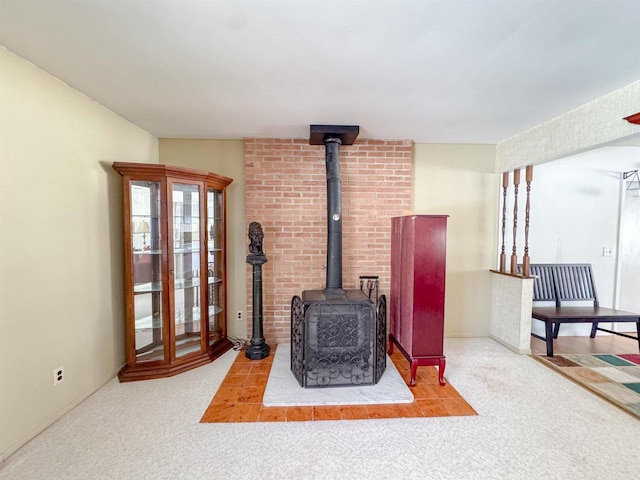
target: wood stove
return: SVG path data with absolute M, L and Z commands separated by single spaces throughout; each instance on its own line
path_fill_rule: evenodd
M 325 290 L 304 290 L 301 296 L 293 296 L 291 307 L 291 369 L 301 386 L 307 388 L 377 384 L 386 368 L 386 300 L 384 296 L 375 299 L 376 303 L 360 289 L 344 290 L 342 286 L 342 229 L 341 182 L 339 164 L 339 145 L 352 145 L 359 132 L 359 126 L 340 126 L 310 125 L 310 145 L 325 145 L 327 182 L 327 263 L 326 286 Z

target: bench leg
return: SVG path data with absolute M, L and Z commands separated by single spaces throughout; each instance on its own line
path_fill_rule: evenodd
M 592 325 L 590 336 L 590 338 L 595 338 L 598 326 L 598 322 L 593 322 Z
M 552 322 L 548 321 L 545 324 L 545 337 L 547 352 L 547 357 L 553 357 L 553 328 L 554 326 Z
M 636 322 L 637 324 L 637 335 L 639 347 L 639 353 L 640 351 L 640 319 Z
M 559 331 L 560 325 L 560 323 L 556 323 L 554 326 L 553 334 L 553 338 L 556 339 L 558 338 Z

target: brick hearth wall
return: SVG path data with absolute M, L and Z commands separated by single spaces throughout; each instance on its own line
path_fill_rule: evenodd
M 246 139 L 245 149 L 246 222 L 260 222 L 264 232 L 264 250 L 268 260 L 263 266 L 263 318 L 264 334 L 268 343 L 288 343 L 290 339 L 290 303 L 293 295 L 300 295 L 303 290 L 325 288 L 326 249 L 327 233 L 325 147 L 308 145 L 308 140 L 280 139 Z M 388 296 L 390 275 L 390 217 L 410 213 L 411 206 L 413 142 L 407 141 L 357 140 L 353 146 L 342 146 L 340 150 L 340 164 L 342 183 L 343 236 L 343 288 L 358 288 L 359 275 L 380 275 L 380 291 Z M 252 304 L 251 266 L 247 265 L 247 296 L 248 300 L 247 331 L 250 339 L 252 328 Z

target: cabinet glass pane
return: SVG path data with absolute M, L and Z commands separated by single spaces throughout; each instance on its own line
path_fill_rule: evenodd
M 209 188 L 207 192 L 207 217 L 208 245 L 207 259 L 208 265 L 208 289 L 209 319 L 209 346 L 221 339 L 224 334 L 223 328 L 224 322 L 224 285 L 222 281 L 224 275 L 223 250 L 222 252 L 224 227 L 223 218 L 223 196 L 221 191 Z
M 160 182 L 132 181 L 130 194 L 131 204 L 131 240 L 132 250 L 135 338 L 136 361 L 140 362 L 160 360 L 164 360 L 162 296 L 162 257 L 159 219 L 160 215 Z
M 174 183 L 172 192 L 173 206 L 174 281 L 175 335 L 175 354 L 177 358 L 190 353 L 202 352 L 201 341 L 200 284 L 200 253 L 199 249 L 201 238 L 200 225 L 200 188 L 196 185 Z

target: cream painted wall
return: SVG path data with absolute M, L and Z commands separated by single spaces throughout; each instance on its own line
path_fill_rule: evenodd
M 227 315 L 228 335 L 247 339 L 246 313 L 247 309 L 246 282 L 246 260 L 248 240 L 245 228 L 244 140 L 198 140 L 176 139 L 159 139 L 159 163 L 194 168 L 213 172 L 235 179 L 227 189 L 227 272 L 228 280 Z M 243 319 L 237 319 L 237 311 L 243 311 Z
M 447 273 L 445 315 L 445 335 L 453 337 L 459 336 L 466 337 L 489 336 L 490 330 L 491 296 L 491 279 L 489 270 L 496 267 L 497 256 L 496 252 L 499 192 L 499 175 L 494 174 L 495 145 L 416 144 L 414 158 L 413 212 L 427 214 L 449 214 L 447 241 Z
M 158 139 L 0 46 L 0 430 L 0 452 L 2 460 L 108 381 L 124 363 L 122 209 L 120 176 L 110 167 L 113 161 L 156 163 L 158 159 Z M 64 365 L 65 381 L 53 387 L 53 370 Z

